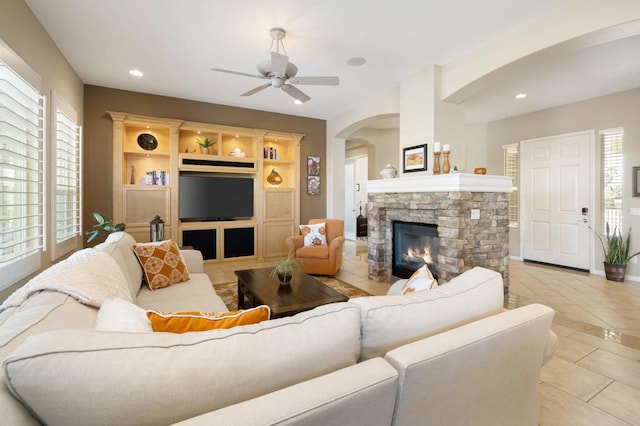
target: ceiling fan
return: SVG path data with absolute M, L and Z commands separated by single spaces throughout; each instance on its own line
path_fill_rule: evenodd
M 296 66 L 290 62 L 285 50 L 282 40 L 286 37 L 286 32 L 283 28 L 275 27 L 270 30 L 270 35 L 272 39 L 271 45 L 269 51 L 269 57 L 261 61 L 257 65 L 258 74 L 252 74 L 217 68 L 213 68 L 210 70 L 226 73 L 268 80 L 268 83 L 261 85 L 240 95 L 243 96 L 250 96 L 263 90 L 271 86 L 278 89 L 282 89 L 286 93 L 294 98 L 297 103 L 303 103 L 311 99 L 311 98 L 292 84 L 309 85 L 339 85 L 339 78 L 336 76 L 322 76 L 304 77 L 296 76 L 298 70 Z

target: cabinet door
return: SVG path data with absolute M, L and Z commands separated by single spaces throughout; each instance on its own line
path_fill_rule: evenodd
M 287 237 L 300 234 L 294 228 L 293 222 L 285 222 L 281 223 L 269 223 L 264 225 L 263 257 L 286 256 L 288 252 L 288 248 L 285 241 Z
M 155 215 L 160 215 L 166 224 L 171 223 L 170 210 L 170 189 L 165 187 L 148 187 L 141 186 L 137 187 L 128 187 L 124 189 L 124 222 L 128 227 L 149 226 L 149 222 L 153 219 Z
M 294 189 L 265 189 L 264 194 L 264 201 L 263 218 L 265 222 L 276 221 L 293 221 L 295 216 L 294 195 Z

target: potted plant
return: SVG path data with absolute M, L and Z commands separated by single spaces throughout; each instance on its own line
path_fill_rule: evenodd
M 288 255 L 287 257 L 279 261 L 277 265 L 273 269 L 271 273 L 272 277 L 278 276 L 280 284 L 286 285 L 289 284 L 295 271 L 302 271 L 302 264 L 298 259 Z
M 640 251 L 629 255 L 631 234 L 631 227 L 625 237 L 616 225 L 612 233 L 608 221 L 605 227 L 606 234 L 604 239 L 597 232 L 596 234 L 602 245 L 604 256 L 604 267 L 607 280 L 622 282 L 625 280 L 627 264 L 636 256 L 640 254 Z
M 102 215 L 94 212 L 93 216 L 97 223 L 97 224 L 92 227 L 96 229 L 94 229 L 85 233 L 85 235 L 88 235 L 87 242 L 88 243 L 95 239 L 99 235 L 103 233 L 107 235 L 111 233 L 122 231 L 125 229 L 126 225 L 123 223 L 119 223 L 115 225 L 112 224 L 111 220 L 106 218 Z
M 216 142 L 206 137 L 202 137 L 204 138 L 197 139 L 196 142 L 200 145 L 201 153 L 204 154 L 208 154 L 210 153 L 210 149 L 215 143 Z

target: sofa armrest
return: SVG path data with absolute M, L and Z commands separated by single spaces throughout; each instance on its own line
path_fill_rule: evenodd
M 204 273 L 204 265 L 203 256 L 201 252 L 197 250 L 188 249 L 186 250 L 179 250 L 183 258 L 189 273 Z
M 515 418 L 518 424 L 538 424 L 539 407 L 538 400 L 538 388 L 544 350 L 554 313 L 552 309 L 540 304 L 533 304 L 484 318 L 453 329 L 397 348 L 387 353 L 385 359 L 399 371 L 400 376 L 395 418 L 395 425 L 432 424 L 511 424 Z
M 376 358 L 255 398 L 222 408 L 178 423 L 180 425 L 222 425 L 241 424 L 247 426 L 253 425 L 294 424 L 313 424 L 342 425 L 350 424 L 377 425 L 388 425 L 392 423 L 392 419 L 397 389 L 398 375 L 397 371 L 381 358 Z

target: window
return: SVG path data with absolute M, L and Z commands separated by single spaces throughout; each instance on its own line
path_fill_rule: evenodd
M 601 207 L 602 227 L 603 233 L 606 228 L 606 224 L 609 223 L 610 229 L 621 228 L 622 213 L 623 157 L 623 129 L 608 129 L 600 132 L 601 152 Z
M 40 79 L 21 59 L 0 43 L 0 104 L 0 289 L 5 288 L 40 268 L 40 258 L 44 243 L 43 238 L 44 230 L 43 155 L 44 97 L 39 93 Z
M 52 156 L 51 163 L 53 180 L 52 181 L 52 193 L 54 194 L 53 207 L 54 212 L 51 225 L 52 233 L 51 256 L 52 261 L 77 248 L 81 242 L 81 193 L 80 189 L 81 175 L 81 130 L 77 123 L 77 113 L 56 94 L 52 93 L 51 109 L 56 112 L 51 123 L 51 148 Z
M 517 228 L 519 219 L 519 193 L 518 189 L 519 183 L 518 156 L 518 144 L 503 145 L 503 157 L 504 175 L 512 178 L 513 182 L 513 187 L 512 191 L 509 195 L 509 208 L 508 213 L 509 223 L 509 227 Z

